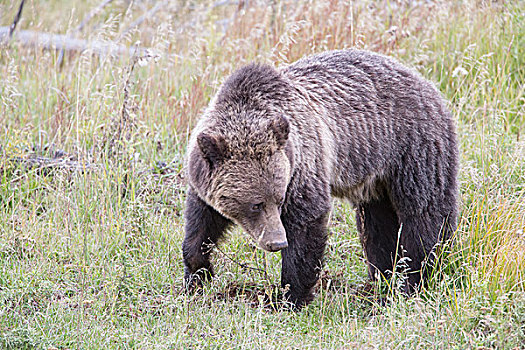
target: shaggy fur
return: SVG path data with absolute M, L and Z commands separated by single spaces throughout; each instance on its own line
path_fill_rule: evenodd
M 437 246 L 455 232 L 457 215 L 457 181 L 458 153 L 454 123 L 438 91 L 418 74 L 390 58 L 364 51 L 347 50 L 327 52 L 308 57 L 278 70 L 268 65 L 252 64 L 238 70 L 227 79 L 194 130 L 189 146 L 187 163 L 189 186 L 186 208 L 186 235 L 183 245 L 186 284 L 193 286 L 197 278 L 211 275 L 208 243 L 215 245 L 230 223 L 240 224 L 265 250 L 282 250 L 282 286 L 289 286 L 287 298 L 298 307 L 309 302 L 321 268 L 327 237 L 327 221 L 333 196 L 348 199 L 356 207 L 357 223 L 372 279 L 389 275 L 399 257 L 407 257 L 410 272 L 406 288 L 408 292 L 417 287 L 426 274 L 424 264 L 430 262 Z

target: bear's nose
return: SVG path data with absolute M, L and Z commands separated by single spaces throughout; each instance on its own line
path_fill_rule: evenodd
M 288 247 L 288 242 L 286 241 L 278 241 L 274 242 L 268 242 L 266 243 L 266 247 L 268 251 L 275 252 L 283 249 Z

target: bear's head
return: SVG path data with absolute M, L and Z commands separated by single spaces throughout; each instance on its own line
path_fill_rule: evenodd
M 253 113 L 236 119 L 234 124 L 220 125 L 216 124 L 197 133 L 195 145 L 191 151 L 189 161 L 189 181 L 203 200 L 224 216 L 240 226 L 257 242 L 258 246 L 267 251 L 278 251 L 288 246 L 285 230 L 281 221 L 281 210 L 284 204 L 288 185 L 290 181 L 292 164 L 291 153 L 287 146 L 289 134 L 289 123 L 283 116 L 254 115 Z

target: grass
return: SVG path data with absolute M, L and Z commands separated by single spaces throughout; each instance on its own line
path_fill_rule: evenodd
M 173 2 L 127 35 L 121 33 L 154 3 L 117 1 L 110 4 L 79 34 L 73 31 L 87 11 L 98 5 L 98 1 L 64 1 L 27 2 L 18 28 L 70 34 L 89 39 L 117 41 L 130 46 L 138 41 L 159 57 L 97 57 L 88 52 L 66 55 L 63 68 L 56 68 L 57 52 L 26 49 L 14 42 L 0 50 L 0 344 L 1 349 L 193 348 L 390 348 L 521 349 L 525 347 L 525 94 L 525 9 L 522 2 L 407 2 L 367 1 L 251 2 L 239 11 L 236 5 L 211 6 L 205 2 Z M 437 85 L 447 99 L 456 118 L 461 146 L 461 217 L 456 239 L 443 266 L 427 288 L 408 300 L 398 294 L 394 286 L 378 286 L 382 301 L 364 292 L 368 279 L 350 205 L 335 201 L 322 285 L 314 302 L 298 314 L 271 308 L 278 286 L 280 255 L 260 252 L 236 229 L 213 257 L 218 277 L 199 295 L 183 294 L 181 249 L 185 189 L 182 166 L 189 131 L 223 79 L 236 68 L 253 60 L 282 65 L 311 53 L 346 47 L 360 47 L 391 55 L 414 68 Z M 0 25 L 9 26 L 19 4 L 0 1 Z M 78 169 L 28 166 L 37 157 L 48 160 L 55 158 Z

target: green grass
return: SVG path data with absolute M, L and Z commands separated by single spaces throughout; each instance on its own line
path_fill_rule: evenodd
M 78 37 L 94 40 L 115 40 L 130 46 L 138 41 L 160 55 L 156 59 L 99 57 L 86 53 L 66 54 L 63 68 L 56 68 L 57 52 L 27 49 L 14 42 L 0 51 L 0 348 L 14 349 L 197 348 L 386 348 L 525 349 L 525 23 L 523 2 L 415 2 L 412 6 L 396 2 L 350 2 L 272 2 L 270 6 L 254 3 L 238 12 L 236 4 L 212 8 L 203 2 L 172 3 L 127 35 L 120 34 L 153 3 L 115 1 L 94 18 Z M 280 255 L 258 251 L 242 232 L 235 229 L 214 256 L 217 278 L 198 295 L 183 294 L 181 250 L 185 188 L 182 165 L 189 131 L 223 79 L 236 68 L 253 60 L 282 65 L 312 53 L 344 47 L 365 48 L 397 57 L 434 82 L 447 99 L 456 118 L 461 148 L 461 218 L 455 241 L 441 270 L 437 271 L 428 288 L 408 300 L 398 294 L 394 284 L 375 286 L 376 294 L 369 295 L 364 259 L 355 228 L 353 209 L 346 203 L 334 202 L 323 282 L 314 302 L 298 314 L 281 310 L 272 303 L 279 292 Z M 101 1 L 59 1 L 28 1 L 18 28 L 71 34 L 86 13 Z M 79 170 L 17 166 L 16 159 L 51 158 L 60 149 Z M 0 0 L 0 25 L 9 26 L 19 4 Z M 225 32 L 222 27 L 222 19 L 230 20 Z

